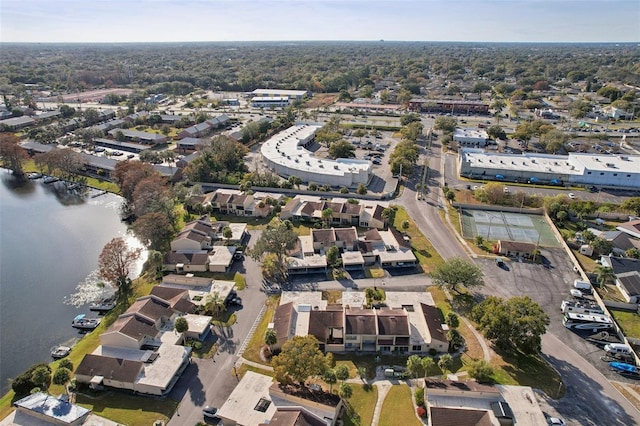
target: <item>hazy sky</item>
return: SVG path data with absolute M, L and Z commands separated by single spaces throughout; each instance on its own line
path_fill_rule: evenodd
M 492 0 L 239 0 L 0 0 L 0 40 L 4 42 L 132 42 L 211 41 L 298 40 L 398 40 L 415 41 L 580 42 L 603 41 L 640 42 L 640 0 Z

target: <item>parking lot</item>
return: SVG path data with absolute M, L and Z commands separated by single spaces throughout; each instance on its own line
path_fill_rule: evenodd
M 609 371 L 608 364 L 601 359 L 605 354 L 601 346 L 590 342 L 581 336 L 565 328 L 562 323 L 563 315 L 559 307 L 564 299 L 572 299 L 569 293 L 575 279 L 580 279 L 579 275 L 574 271 L 572 262 L 562 248 L 551 248 L 547 247 L 540 250 L 548 265 L 542 265 L 513 261 L 507 261 L 504 268 L 498 267 L 492 259 L 479 259 L 475 261 L 482 266 L 485 276 L 485 286 L 480 290 L 482 294 L 499 296 L 505 298 L 520 296 L 529 296 L 543 307 L 551 320 L 548 331 L 556 336 L 585 358 L 611 380 L 628 381 L 617 373 Z

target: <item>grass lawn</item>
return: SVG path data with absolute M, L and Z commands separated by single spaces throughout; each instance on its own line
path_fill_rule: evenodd
M 527 356 L 520 354 L 515 355 L 503 353 L 496 351 L 497 356 L 491 358 L 490 363 L 495 369 L 494 378 L 497 384 L 512 385 L 523 385 L 541 389 L 552 398 L 558 398 L 564 395 L 565 389 L 560 387 L 561 379 L 554 369 L 544 360 L 537 356 Z M 464 336 L 468 348 L 461 358 L 456 361 L 452 368 L 452 372 L 465 371 L 470 362 L 474 360 L 483 359 L 484 355 L 481 347 L 475 336 L 462 320 L 457 330 Z M 451 306 L 444 293 L 441 289 L 433 287 L 429 289 L 434 298 L 434 301 L 444 314 L 451 310 Z M 469 299 L 465 294 L 454 296 L 454 303 L 458 308 L 458 312 L 468 312 L 471 306 Z
M 627 311 L 609 308 L 611 314 L 622 329 L 626 337 L 633 338 L 640 338 L 640 319 L 639 315 L 635 312 L 631 311 Z
M 563 396 L 566 391 L 565 387 L 561 385 L 561 378 L 553 368 L 543 359 L 536 355 L 512 354 L 507 354 L 498 352 L 499 359 L 492 359 L 491 364 L 495 367 L 494 380 L 499 384 L 529 386 L 533 388 L 538 388 L 545 392 L 550 398 L 557 399 Z
M 269 365 L 260 358 L 260 351 L 264 344 L 264 337 L 269 323 L 273 321 L 274 312 L 279 302 L 279 298 L 276 296 L 272 296 L 267 301 L 267 309 L 263 317 L 252 336 L 252 337 L 247 346 L 243 355 L 244 358 L 251 361 L 266 365 Z
M 432 271 L 434 267 L 443 262 L 442 258 L 432 245 L 428 239 L 421 233 L 419 229 L 403 208 L 398 207 L 395 217 L 394 226 L 401 231 L 402 228 L 402 223 L 408 220 L 409 226 L 406 231 L 410 238 L 414 254 L 418 260 L 422 268 L 425 273 Z
M 572 250 L 577 259 L 582 267 L 586 272 L 594 272 L 599 265 L 595 262 L 595 260 L 578 252 L 577 250 Z
M 245 364 L 243 363 L 238 369 L 237 367 L 237 372 L 240 378 L 242 378 L 247 371 L 251 371 L 257 373 L 268 376 L 273 377 L 275 373 L 271 370 L 259 368 L 251 365 Z M 230 372 L 231 375 L 233 375 L 233 368 Z
M 83 394 L 77 394 L 76 403 L 86 408 L 91 409 L 94 413 L 107 418 L 116 422 L 130 426 L 145 426 L 152 425 L 155 421 L 160 420 L 167 422 L 172 415 L 179 403 L 168 398 L 162 399 L 157 399 L 125 393 L 110 392 L 102 392 L 90 397 Z
M 461 320 L 458 330 L 465 340 L 467 351 L 464 353 L 469 357 L 475 359 L 482 359 L 484 355 L 482 348 L 476 337 L 466 324 Z M 444 291 L 437 287 L 431 287 L 429 290 L 433 297 L 437 307 L 441 310 L 444 316 L 446 317 L 447 313 L 453 310 L 452 306 L 446 298 Z
M 326 291 L 322 291 L 322 299 L 327 301 L 330 304 L 338 303 L 341 301 L 342 297 L 342 291 L 340 290 L 330 290 Z
M 118 186 L 114 183 L 105 180 L 92 177 L 84 176 L 86 180 L 86 185 L 100 190 L 107 191 L 111 193 L 119 194 L 120 190 Z M 23 163 L 23 170 L 28 173 L 29 172 L 40 172 L 40 168 L 37 167 L 33 159 L 29 159 Z
M 391 387 L 384 400 L 378 424 L 381 426 L 386 426 L 413 425 L 420 426 L 424 424 L 410 413 L 415 413 L 410 387 L 405 384 L 397 385 Z
M 364 384 L 360 385 L 352 385 L 352 397 L 348 400 L 349 414 L 343 416 L 344 426 L 366 426 L 371 425 L 378 395 L 377 388 L 374 386 Z M 352 413 L 357 413 L 357 415 L 351 414 Z
M 365 276 L 368 278 L 384 278 L 385 276 L 385 270 L 378 266 L 368 266 L 366 267 L 365 268 Z
M 110 193 L 119 194 L 120 190 L 117 184 L 101 179 L 91 177 L 87 177 L 86 184 L 91 187 L 110 192 Z

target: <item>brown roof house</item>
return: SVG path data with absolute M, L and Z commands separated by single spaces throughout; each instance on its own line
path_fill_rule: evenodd
M 343 297 L 344 304 L 329 304 L 316 293 L 283 292 L 280 306 L 276 308 L 273 321 L 273 326 L 278 340 L 277 347 L 295 335 L 305 335 L 310 334 L 316 337 L 323 351 L 330 352 L 361 351 L 392 353 L 427 353 L 432 349 L 438 352 L 447 352 L 448 343 L 441 313 L 434 305 L 433 299 L 430 294 L 419 292 L 387 292 L 386 309 L 362 309 L 365 299 L 364 292 L 349 292 L 347 297 Z
M 533 253 L 536 248 L 536 244 L 524 242 L 520 242 L 504 240 L 499 240 L 497 245 L 497 249 L 498 253 L 504 256 L 511 257 L 519 257 L 527 259 L 532 257 Z
M 184 336 L 174 332 L 174 322 L 177 317 L 193 310 L 195 306 L 175 290 L 161 290 L 156 293 L 162 293 L 171 299 L 166 300 L 156 295 L 151 295 L 137 299 L 124 314 L 120 315 L 112 325 L 100 337 L 101 345 L 91 354 L 86 355 L 76 370 L 77 382 L 89 384 L 93 389 L 100 389 L 105 386 L 129 390 L 145 394 L 164 395 L 169 392 L 188 364 L 191 348 L 180 345 Z M 208 330 L 209 317 L 206 316 L 207 330 L 196 330 L 196 325 L 203 321 L 193 321 L 195 333 L 202 333 Z

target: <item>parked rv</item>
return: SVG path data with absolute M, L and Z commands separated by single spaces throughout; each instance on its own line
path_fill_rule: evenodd
M 561 304 L 561 309 L 562 313 L 572 312 L 576 313 L 591 314 L 603 314 L 604 312 L 600 306 L 595 303 L 590 303 L 575 301 L 568 300 L 564 300 Z

